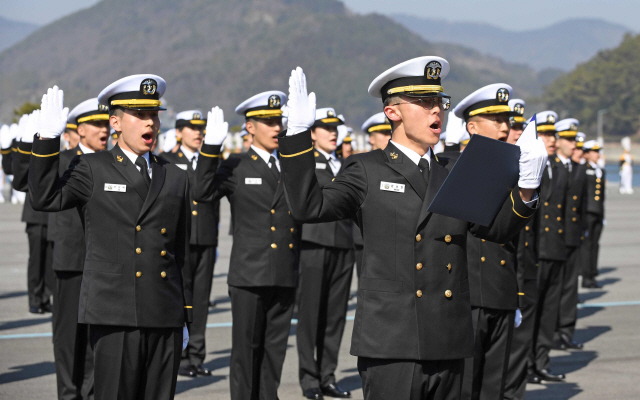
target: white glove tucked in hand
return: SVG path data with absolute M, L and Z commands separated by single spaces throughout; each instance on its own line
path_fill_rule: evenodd
M 308 130 L 315 123 L 316 100 L 316 96 L 314 92 L 307 94 L 306 77 L 301 67 L 292 70 L 289 80 L 288 114 L 288 125 L 287 136 L 294 135 Z
M 228 123 L 224 121 L 223 110 L 216 106 L 208 113 L 208 117 L 207 121 L 205 138 L 204 139 L 204 143 L 208 145 L 221 145 L 224 141 L 227 136 L 228 132 Z
M 518 186 L 523 189 L 535 189 L 539 187 L 544 169 L 547 163 L 548 154 L 542 138 L 536 138 L 536 125 L 534 121 L 530 121 L 523 133 L 516 143 L 520 148 L 519 171 L 519 177 Z
M 520 309 L 517 309 L 515 315 L 515 320 L 514 327 L 517 328 L 521 325 L 523 319 L 522 316 Z
M 186 324 L 185 325 L 183 328 L 183 339 L 182 350 L 185 350 L 188 344 L 189 340 L 189 335 L 188 330 Z
M 10 129 L 8 125 L 3 125 L 0 129 L 0 147 L 3 149 L 9 148 L 11 145 L 12 140 L 11 135 Z
M 52 88 L 48 89 L 47 93 L 43 95 L 42 100 L 37 132 L 39 133 L 40 138 L 51 139 L 59 137 L 63 132 L 66 126 L 69 110 L 67 107 L 63 107 L 64 96 L 64 92 L 56 86 Z

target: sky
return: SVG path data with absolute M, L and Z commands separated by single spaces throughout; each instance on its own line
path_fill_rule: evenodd
M 546 27 L 560 21 L 573 18 L 598 18 L 625 26 L 636 32 L 640 32 L 640 0 L 430 0 L 342 0 L 347 6 L 356 13 L 368 13 L 375 12 L 383 14 L 401 13 L 428 18 L 452 21 L 466 21 L 483 22 L 513 31 L 528 30 Z M 0 0 L 0 16 L 10 19 L 44 25 L 80 9 L 90 7 L 100 0 Z

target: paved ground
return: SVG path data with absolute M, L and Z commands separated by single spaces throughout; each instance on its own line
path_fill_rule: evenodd
M 639 327 L 640 295 L 637 289 L 640 285 L 640 194 L 622 197 L 611 187 L 607 204 L 607 223 L 602 241 L 600 282 L 604 284 L 604 290 L 581 292 L 580 297 L 586 301 L 581 310 L 576 339 L 585 342 L 585 350 L 580 352 L 553 352 L 552 366 L 555 371 L 568 373 L 567 383 L 543 385 L 529 388 L 527 399 L 545 400 L 564 399 L 640 399 L 640 391 L 637 386 L 640 366 L 640 338 Z M 50 318 L 31 315 L 27 311 L 26 280 L 27 245 L 24 225 L 19 221 L 21 206 L 0 204 L 0 399 L 55 399 L 55 374 L 50 334 L 51 330 Z M 225 282 L 228 267 L 231 239 L 228 235 L 228 205 L 224 202 L 220 254 L 215 273 L 213 295 L 218 301 L 217 307 L 211 310 L 209 320 L 210 327 L 207 331 L 208 353 L 206 365 L 213 370 L 213 377 L 192 379 L 179 379 L 177 399 L 228 399 L 228 368 L 230 352 L 230 306 Z M 351 390 L 355 399 L 362 399 L 361 383 L 356 369 L 355 358 L 348 354 L 352 324 L 349 320 L 346 329 L 337 374 L 341 385 Z M 295 327 L 292 327 L 280 394 L 282 400 L 301 399 L 296 370 Z M 349 316 L 353 317 L 355 305 L 355 299 L 350 303 Z

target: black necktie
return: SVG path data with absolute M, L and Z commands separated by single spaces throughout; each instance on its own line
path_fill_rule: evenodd
M 422 171 L 422 175 L 424 179 L 428 186 L 429 180 L 429 163 L 426 159 L 422 158 L 421 158 L 418 164 L 419 167 Z
M 193 166 L 194 162 L 194 160 L 196 160 L 195 154 L 189 162 L 188 165 L 188 169 L 192 171 L 194 170 Z
M 280 173 L 276 165 L 276 160 L 274 156 L 270 156 L 269 162 L 271 165 L 270 169 L 278 181 L 280 178 Z
M 140 167 L 140 172 L 145 183 L 147 187 L 148 188 L 149 188 L 151 179 L 150 179 L 148 171 L 148 166 L 146 161 L 143 157 L 139 156 L 138 156 L 135 162 L 136 165 Z

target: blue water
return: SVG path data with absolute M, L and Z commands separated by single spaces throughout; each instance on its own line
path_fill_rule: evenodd
M 612 183 L 619 183 L 620 181 L 619 166 L 616 162 L 616 164 L 607 164 L 605 168 L 607 180 Z M 640 165 L 633 165 L 633 179 L 632 183 L 634 187 L 640 186 Z

